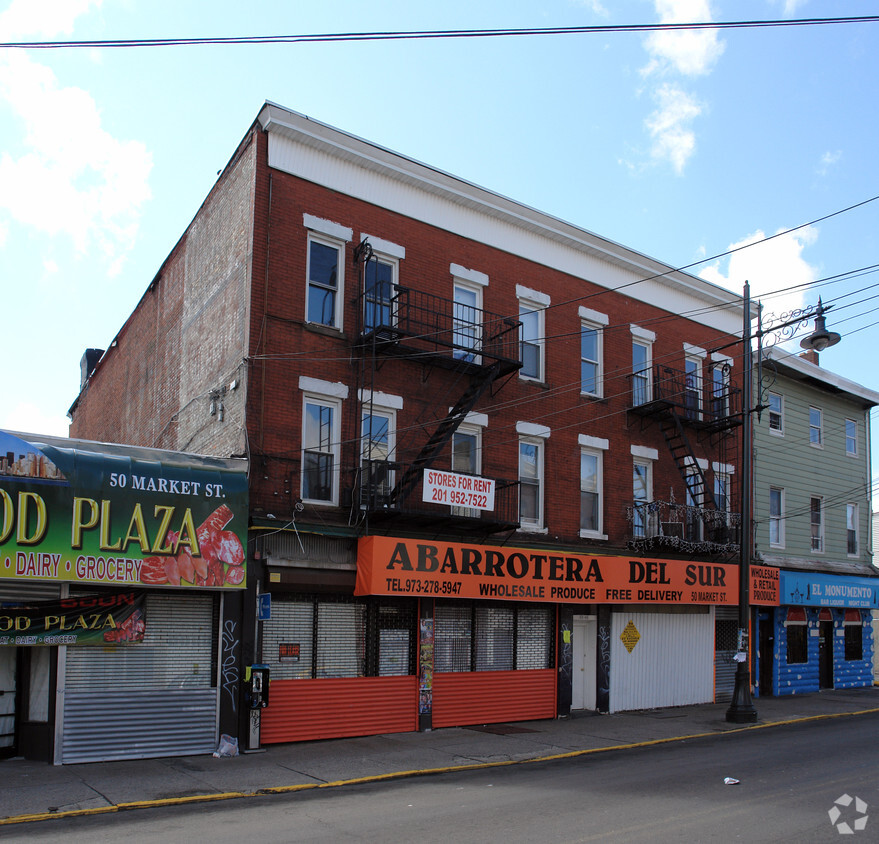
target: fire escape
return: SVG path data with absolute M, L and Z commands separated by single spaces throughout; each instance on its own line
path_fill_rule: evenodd
M 712 366 L 707 384 L 703 384 L 701 373 L 677 370 L 666 366 L 657 365 L 629 376 L 631 403 L 628 412 L 640 418 L 642 428 L 658 423 L 667 448 L 684 483 L 685 501 L 676 501 L 672 489 L 668 500 L 635 501 L 629 509 L 632 532 L 631 547 L 643 553 L 665 550 L 679 553 L 720 555 L 738 553 L 740 538 L 740 514 L 730 512 L 732 475 L 717 468 L 736 462 L 737 444 L 736 430 L 742 423 L 740 408 L 740 391 L 730 385 L 728 365 Z M 698 457 L 694 444 L 700 444 L 705 453 L 710 454 L 714 484 L 709 482 L 708 461 Z
M 388 522 L 396 526 L 439 527 L 463 533 L 488 533 L 518 528 L 518 480 L 495 479 L 495 508 L 491 510 L 436 504 L 422 500 L 423 475 L 444 455 L 456 431 L 484 395 L 493 393 L 502 381 L 522 367 L 519 358 L 519 320 L 398 284 L 382 274 L 367 240 L 356 249 L 354 259 L 361 272 L 356 345 L 360 366 L 359 383 L 365 394 L 375 396 L 380 368 L 389 358 L 404 359 L 418 366 L 423 383 L 436 371 L 451 373 L 451 399 L 443 401 L 447 391 L 439 389 L 429 417 L 421 421 L 407 449 L 398 444 L 394 450 L 399 459 L 392 459 L 385 448 L 374 445 L 374 432 L 364 431 L 351 497 L 370 526 Z M 363 413 L 372 417 L 368 402 L 364 402 Z

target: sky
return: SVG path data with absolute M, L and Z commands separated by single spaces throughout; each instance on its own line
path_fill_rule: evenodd
M 820 356 L 824 368 L 879 391 L 879 374 L 870 350 L 879 330 L 879 262 L 879 100 L 879 22 L 819 26 L 396 41 L 82 49 L 0 49 L 0 278 L 5 385 L 0 402 L 0 429 L 65 436 L 85 348 L 107 348 L 183 232 L 265 101 L 272 101 L 470 181 L 740 293 L 746 279 L 768 315 L 815 304 L 819 295 L 833 306 L 826 321 L 844 340 Z M 214 0 L 0 0 L 0 42 L 204 37 L 791 19 L 879 14 L 876 0 L 484 0 L 420 4 L 405 0 L 286 0 L 249 3 Z M 873 411 L 874 477 L 879 479 L 879 411 Z M 713 257 L 791 229 L 796 230 L 720 258 Z

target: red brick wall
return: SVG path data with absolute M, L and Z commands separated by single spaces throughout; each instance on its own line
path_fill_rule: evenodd
M 550 540 L 577 541 L 579 528 L 579 433 L 610 439 L 610 449 L 604 454 L 605 532 L 618 544 L 629 531 L 624 509 L 632 500 L 632 443 L 658 449 L 660 457 L 654 467 L 654 498 L 668 499 L 671 487 L 678 502 L 684 503 L 684 486 L 656 423 L 627 416 L 631 362 L 631 322 L 656 332 L 653 360 L 683 370 L 685 342 L 711 350 L 729 341 L 714 329 L 515 256 L 286 174 L 272 171 L 269 220 L 268 289 L 264 324 L 256 315 L 263 305 L 254 300 L 253 353 L 271 358 L 257 360 L 251 368 L 250 427 L 251 444 L 265 459 L 254 472 L 254 504 L 281 516 L 299 493 L 299 439 L 301 431 L 301 395 L 297 384 L 301 374 L 349 385 L 343 428 L 343 467 L 357 465 L 358 414 L 356 404 L 359 370 L 350 353 L 355 323 L 356 270 L 352 264 L 353 249 L 364 232 L 406 247 L 406 256 L 400 263 L 400 284 L 452 298 L 451 262 L 486 273 L 491 280 L 484 292 L 483 308 L 496 313 L 518 316 L 517 283 L 550 295 L 553 305 L 546 313 L 546 384 L 537 384 L 514 377 L 497 387 L 495 396 L 483 396 L 475 410 L 489 414 L 489 424 L 483 435 L 483 473 L 490 477 L 517 478 L 517 421 L 537 422 L 552 428 L 546 447 L 546 522 Z M 397 414 L 399 460 L 413 457 L 434 426 L 425 423 L 442 418 L 467 385 L 459 376 L 410 361 L 384 360 L 371 383 L 368 376 L 363 386 L 404 397 L 404 409 Z M 304 326 L 307 231 L 303 225 L 303 212 L 353 228 L 354 235 L 346 250 L 344 334 Z M 597 401 L 580 395 L 579 304 L 609 315 L 610 325 L 604 333 L 605 398 Z M 719 454 L 709 441 L 695 444 L 698 456 L 717 461 Z M 435 465 L 449 467 L 448 453 Z M 735 358 L 737 349 L 726 349 L 724 354 Z M 724 459 L 737 463 L 732 451 Z
M 80 395 L 74 410 L 70 436 L 226 456 L 244 452 L 245 359 L 248 339 L 249 293 L 253 231 L 254 178 L 257 146 L 249 134 L 133 312 Z M 210 413 L 212 393 L 216 395 L 214 415 Z

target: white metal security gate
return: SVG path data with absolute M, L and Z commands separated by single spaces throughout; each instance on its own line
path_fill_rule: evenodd
M 737 664 L 734 658 L 737 651 L 738 625 L 739 610 L 737 606 L 716 606 L 715 611 L 715 702 L 727 702 L 732 700 L 734 692 Z
M 65 687 L 59 690 L 63 705 L 59 762 L 64 763 L 202 754 L 211 752 L 216 748 L 219 700 L 217 682 L 218 598 L 212 595 L 147 594 L 146 601 L 146 625 L 143 643 L 107 647 L 93 646 L 66 646 Z
M 704 703 L 713 701 L 714 649 L 713 613 L 706 607 L 672 612 L 664 611 L 616 612 L 612 613 L 610 668 L 610 712 Z

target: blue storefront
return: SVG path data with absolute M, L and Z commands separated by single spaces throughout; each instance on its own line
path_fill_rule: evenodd
M 815 692 L 827 688 L 852 688 L 872 685 L 874 647 L 871 610 L 879 608 L 879 578 L 787 571 L 780 571 L 780 607 L 760 609 L 757 614 L 757 694 L 783 695 Z

